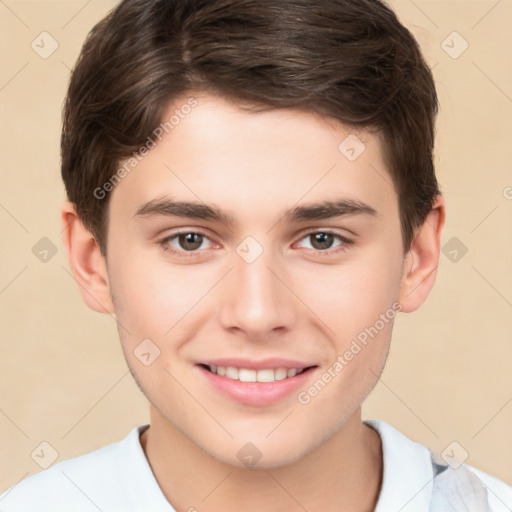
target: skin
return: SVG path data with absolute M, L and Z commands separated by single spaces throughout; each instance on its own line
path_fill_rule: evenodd
M 414 311 L 424 302 L 435 280 L 445 208 L 443 198 L 438 196 L 424 224 L 417 229 L 409 252 L 403 252 L 397 196 L 385 167 L 378 135 L 363 130 L 355 132 L 333 120 L 303 110 L 272 110 L 258 113 L 241 110 L 235 103 L 210 95 L 195 93 L 198 105 L 111 191 L 106 261 L 69 202 L 63 205 L 64 240 L 71 266 L 87 306 L 98 312 L 115 313 L 126 360 L 137 382 L 150 401 L 151 425 L 140 440 L 162 492 L 177 511 L 274 511 L 288 510 L 373 511 L 382 481 L 382 454 L 379 434 L 361 421 L 361 406 L 383 370 L 390 343 L 393 321 L 389 321 L 325 388 L 306 405 L 299 403 L 296 392 L 269 406 L 254 406 L 234 401 L 210 387 L 195 365 L 202 360 L 218 357 L 285 357 L 318 365 L 302 389 L 306 389 L 347 350 L 354 339 L 397 302 L 404 313 Z M 164 197 L 218 206 L 236 220 L 232 226 L 216 221 L 167 216 L 134 216 L 143 203 Z M 328 219 L 288 222 L 282 215 L 286 209 L 337 198 L 356 199 L 374 208 L 376 215 L 357 213 Z M 177 237 L 165 244 L 180 254 L 167 254 L 161 241 L 179 229 L 207 234 L 193 255 Z M 365 151 L 352 163 L 337 149 L 341 141 L 354 132 L 366 146 Z M 142 365 L 132 352 L 147 337 L 160 349 L 160 356 L 149 366 Z M 249 264 L 235 250 L 248 235 L 255 239 L 264 252 Z M 263 454 L 255 466 L 245 468 L 236 453 L 249 441 Z M 329 230 L 354 242 L 348 245 L 335 237 L 323 249 L 307 231 Z M 189 94 L 170 105 L 165 120 L 187 100 Z

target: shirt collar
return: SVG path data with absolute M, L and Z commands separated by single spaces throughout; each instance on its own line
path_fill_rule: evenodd
M 383 457 L 383 472 L 381 488 L 374 512 L 429 512 L 434 476 L 432 466 L 430 449 L 409 439 L 389 424 L 380 420 L 370 419 L 363 422 L 375 430 L 381 438 Z M 133 429 L 126 439 L 132 452 L 141 463 L 136 465 L 137 469 L 139 482 L 143 481 L 147 490 L 152 489 L 145 497 L 152 496 L 151 503 L 140 503 L 141 506 L 152 505 L 151 510 L 165 512 L 175 512 L 166 499 L 156 481 L 140 443 L 140 435 L 150 425 L 143 425 Z M 133 496 L 134 501 L 138 500 Z
M 363 422 L 376 430 L 381 438 L 383 457 L 383 472 L 381 488 L 375 512 L 429 512 L 434 476 L 432 466 L 430 449 L 409 439 L 389 424 L 379 420 L 371 419 Z

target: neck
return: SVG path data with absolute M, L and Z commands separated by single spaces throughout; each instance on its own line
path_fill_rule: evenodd
M 250 469 L 233 466 L 219 461 L 198 447 L 151 407 L 151 427 L 141 435 L 141 444 L 162 492 L 175 509 L 180 512 L 198 509 L 205 512 L 228 512 L 240 510 L 242 503 L 244 512 L 291 510 L 289 511 L 317 510 L 343 512 L 373 512 L 376 505 L 382 480 L 383 464 L 381 442 L 379 434 L 361 421 L 361 409 L 357 410 L 342 428 L 314 450 L 295 462 L 281 467 Z

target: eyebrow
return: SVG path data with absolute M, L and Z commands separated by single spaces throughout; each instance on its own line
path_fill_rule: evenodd
M 230 215 L 216 206 L 194 201 L 175 201 L 171 199 L 154 199 L 143 204 L 132 217 L 165 216 L 171 216 L 214 221 L 230 226 L 235 225 L 235 219 Z M 290 223 L 309 220 L 323 220 L 348 215 L 358 214 L 377 215 L 377 211 L 366 203 L 354 199 L 343 198 L 333 201 L 323 201 L 294 207 L 284 212 L 281 218 Z

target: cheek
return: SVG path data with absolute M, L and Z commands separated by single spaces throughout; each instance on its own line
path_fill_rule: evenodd
M 381 314 L 385 314 L 398 298 L 401 273 L 401 262 L 400 253 L 388 251 L 375 245 L 374 251 L 369 248 L 359 254 L 355 255 L 338 266 L 316 266 L 310 270 L 302 271 L 298 287 L 300 295 L 311 310 L 322 322 L 329 337 L 339 339 L 340 348 L 367 328 L 373 326 L 379 319 Z M 388 316 L 394 315 L 392 309 Z
M 119 259 L 112 272 L 111 282 L 112 292 L 115 296 L 116 301 L 116 312 L 118 319 L 124 323 L 127 330 L 133 335 L 145 337 L 152 335 L 163 340 L 166 334 L 182 325 L 186 324 L 187 317 L 208 293 L 212 286 L 215 277 L 207 267 L 200 268 L 192 266 L 166 264 L 163 258 L 153 258 L 150 265 L 148 257 L 141 254 L 139 258 L 134 254 Z

